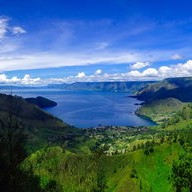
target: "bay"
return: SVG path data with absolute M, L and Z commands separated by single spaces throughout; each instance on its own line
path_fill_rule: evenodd
M 17 95 L 21 96 L 25 98 L 30 97 L 42 96 L 52 100 L 58 103 L 57 107 L 53 107 L 44 109 L 49 113 L 61 119 L 65 122 L 71 125 L 81 128 L 89 128 L 93 127 L 110 125 L 115 126 L 150 126 L 155 124 L 148 120 L 138 116 L 134 113 L 140 105 L 135 105 L 136 102 L 137 104 L 142 103 L 135 98 L 128 97 L 128 93 L 101 92 L 83 91 L 71 91 L 56 89 L 14 89 L 16 90 L 11 90 L 13 95 Z M 8 94 L 10 93 L 10 90 L 2 90 L 1 92 Z

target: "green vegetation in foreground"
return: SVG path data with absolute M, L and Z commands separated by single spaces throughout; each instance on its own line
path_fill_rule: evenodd
M 173 160 L 178 158 L 178 152 L 182 150 L 181 146 L 177 143 L 171 145 L 166 142 L 162 144 L 154 147 L 154 152 L 147 155 L 144 153 L 144 149 L 137 150 L 126 154 L 107 156 L 98 152 L 88 155 L 70 153 L 59 147 L 54 147 L 38 151 L 30 156 L 23 164 L 23 166 L 26 170 L 28 165 L 33 165 L 33 168 L 35 175 L 41 177 L 40 184 L 42 188 L 46 188 L 51 182 L 56 184 L 60 191 L 70 192 L 73 191 L 85 191 L 89 192 L 96 191 L 100 192 L 104 191 L 109 192 L 138 191 L 153 191 L 157 192 L 166 191 L 170 191 L 172 187 L 171 182 L 169 179 Z
M 145 102 L 136 112 L 136 114 L 149 118 L 153 121 L 159 124 L 170 118 L 177 112 L 183 108 L 183 107 L 188 104 L 182 102 L 177 99 L 173 98 L 166 98 L 168 99 L 152 100 L 154 101 Z

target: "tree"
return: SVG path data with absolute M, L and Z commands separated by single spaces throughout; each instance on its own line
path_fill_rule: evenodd
M 26 158 L 26 152 L 24 147 L 26 142 L 26 135 L 24 131 L 24 127 L 19 119 L 13 113 L 13 106 L 17 100 L 11 95 L 7 96 L 7 100 L 5 104 L 8 110 L 5 112 L 1 112 L 0 119 L 0 169 L 1 167 L 0 176 L 0 192 L 23 192 L 27 190 L 28 192 L 33 191 L 37 192 L 41 190 L 39 186 L 39 180 L 37 177 L 33 176 L 32 172 L 28 172 L 21 169 L 20 166 L 21 162 Z
M 192 192 L 192 154 L 192 150 L 189 150 L 187 151 L 181 155 L 180 154 L 179 160 L 174 162 L 173 165 L 172 170 L 172 174 L 173 186 L 175 187 L 176 191 L 177 192 Z

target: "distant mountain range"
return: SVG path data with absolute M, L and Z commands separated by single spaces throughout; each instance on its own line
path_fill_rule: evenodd
M 136 92 L 135 97 L 136 97 L 141 100 L 146 101 L 157 100 L 159 99 L 174 98 L 178 99 L 183 102 L 191 102 L 192 100 L 192 77 L 181 77 L 177 78 L 169 78 L 156 83 L 150 84 L 147 85 L 147 86 L 140 90 Z
M 152 84 L 156 82 L 157 81 L 131 81 L 127 82 L 78 82 L 70 84 L 65 84 L 67 83 L 61 84 L 52 84 L 48 85 L 48 88 L 56 88 L 69 90 L 73 90 L 92 91 L 101 91 L 120 92 L 128 92 L 133 93 L 143 88 L 149 84 Z

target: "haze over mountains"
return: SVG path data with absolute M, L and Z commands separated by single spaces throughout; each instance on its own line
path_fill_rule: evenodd
M 128 92 L 132 93 L 135 91 L 139 90 L 147 85 L 156 82 L 154 81 L 134 81 L 124 82 L 120 82 L 116 81 L 118 82 L 78 82 L 70 84 L 65 84 L 67 83 L 61 84 L 56 84 L 48 85 L 48 88 L 56 88 L 70 90 L 76 90 L 93 91 L 102 91 L 121 92 Z

